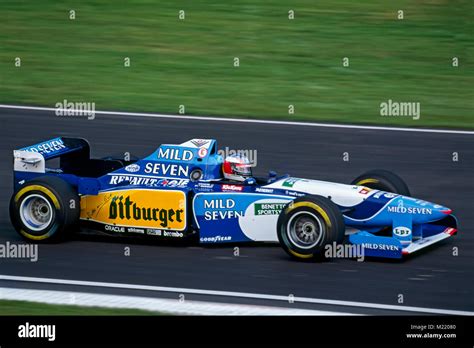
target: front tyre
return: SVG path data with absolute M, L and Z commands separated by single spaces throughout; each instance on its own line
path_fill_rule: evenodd
M 277 225 L 277 233 L 280 244 L 285 251 L 292 257 L 299 260 L 308 260 L 312 259 L 323 258 L 325 246 L 334 242 L 338 244 L 343 242 L 345 231 L 345 227 L 342 214 L 336 204 L 327 198 L 320 196 L 310 195 L 298 198 L 288 204 L 282 211 L 279 217 Z
M 45 176 L 31 181 L 20 187 L 13 195 L 10 202 L 10 219 L 16 231 L 25 239 L 36 242 L 56 241 L 65 237 L 68 230 L 78 223 L 80 211 L 80 202 L 76 191 L 73 187 L 63 180 L 59 178 L 50 176 Z
M 351 182 L 351 186 L 352 185 L 364 186 L 369 188 L 398 194 L 406 196 L 412 196 L 407 185 L 404 180 L 394 173 L 386 170 L 375 170 L 371 170 L 359 176 Z

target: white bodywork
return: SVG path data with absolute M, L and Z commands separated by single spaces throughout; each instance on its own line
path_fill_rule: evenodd
M 261 187 L 264 189 L 278 189 L 301 192 L 301 193 L 319 195 L 326 197 L 331 197 L 332 201 L 340 206 L 351 207 L 363 202 L 366 198 L 378 192 L 363 186 L 347 185 L 315 180 L 295 178 L 285 178 L 274 183 Z M 254 208 L 256 204 L 271 204 L 280 203 L 284 205 L 297 197 L 287 192 L 288 196 L 283 196 L 276 193 L 270 194 L 262 194 L 262 198 L 249 205 L 243 213 L 238 219 L 239 227 L 243 234 L 251 240 L 260 241 L 277 242 L 276 226 L 279 216 L 279 212 L 266 215 L 256 215 Z M 251 193 L 214 193 L 200 193 L 196 196 L 211 196 L 215 197 L 221 195 L 228 197 L 236 196 L 235 200 L 246 195 L 254 195 Z M 359 231 L 355 229 L 349 229 L 346 233 L 353 233 Z
M 284 189 L 294 191 L 296 191 L 308 194 L 320 195 L 326 197 L 331 197 L 331 200 L 339 206 L 350 207 L 354 206 L 362 202 L 367 198 L 377 192 L 376 190 L 372 190 L 362 186 L 348 185 L 316 180 L 293 178 L 285 178 L 269 185 L 263 186 L 267 188 Z M 294 182 L 292 186 L 285 186 L 285 183 L 294 179 Z

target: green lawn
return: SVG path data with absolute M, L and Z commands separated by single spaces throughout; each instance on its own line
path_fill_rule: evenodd
M 2 0 L 0 4 L 0 102 L 52 106 L 62 100 L 95 102 L 98 110 L 121 110 L 178 113 L 178 105 L 185 105 L 187 114 L 398 125 L 474 128 L 473 0 L 368 1 L 335 0 L 259 1 L 254 0 L 216 1 L 157 1 L 153 0 L 107 1 Z M 421 103 L 421 118 L 417 121 L 407 117 L 380 117 L 380 103 L 389 100 Z M 178 20 L 178 10 L 185 10 L 185 20 Z M 295 20 L 288 20 L 288 10 L 295 10 Z M 124 57 L 131 57 L 131 67 L 124 67 Z M 349 57 L 349 67 L 342 67 L 342 57 Z M 452 67 L 452 57 L 459 57 L 459 67 Z M 76 20 L 69 20 L 70 9 L 76 10 Z M 287 114 L 290 103 L 296 107 L 294 115 Z M 234 56 L 240 58 L 240 67 L 233 67 Z M 398 20 L 396 12 L 404 10 L 404 20 Z M 21 57 L 21 67 L 15 67 L 15 57 Z
M 77 315 L 153 315 L 160 314 L 143 310 L 127 309 L 106 308 L 98 307 L 85 307 L 69 305 L 54 305 L 41 303 L 21 301 L 0 300 L 0 315 Z

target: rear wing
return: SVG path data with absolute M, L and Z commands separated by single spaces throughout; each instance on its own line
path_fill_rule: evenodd
M 90 156 L 90 147 L 88 142 L 84 139 L 80 138 L 59 137 L 13 151 L 14 159 L 14 171 L 25 172 L 46 173 L 46 161 L 55 158 L 59 158 L 60 162 L 60 168 L 65 166 L 67 162 L 87 160 Z

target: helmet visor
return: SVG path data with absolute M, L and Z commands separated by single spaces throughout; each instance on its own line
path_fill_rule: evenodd
M 245 177 L 250 176 L 252 175 L 251 166 L 248 164 L 232 164 L 232 168 L 234 173 L 238 175 L 245 176 Z

